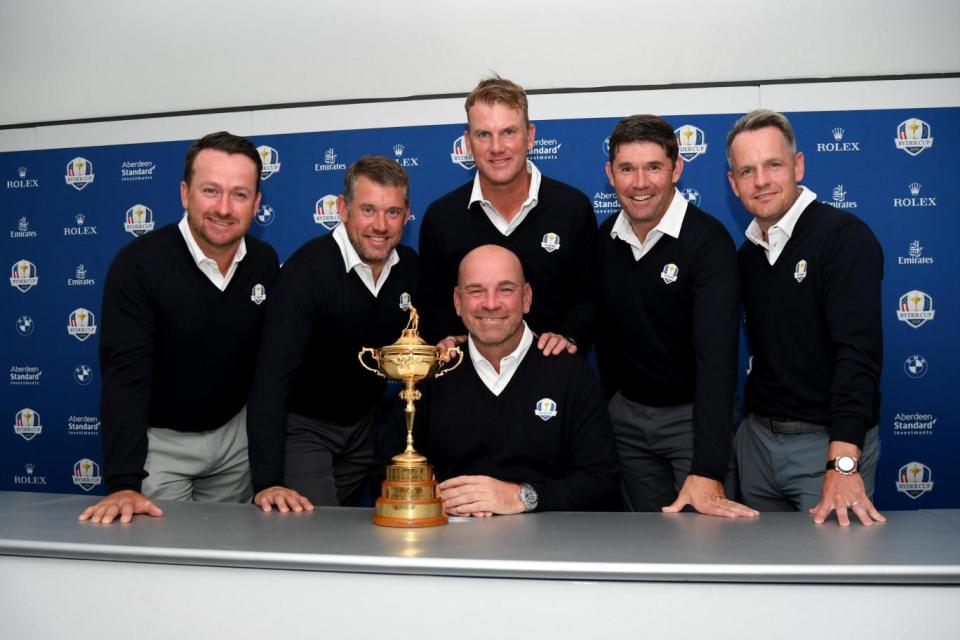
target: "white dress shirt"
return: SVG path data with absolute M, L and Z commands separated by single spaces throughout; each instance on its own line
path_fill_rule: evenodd
M 237 265 L 246 255 L 245 237 L 241 239 L 231 264 L 226 274 L 222 274 L 216 261 L 206 256 L 199 246 L 190 230 L 186 212 L 179 223 L 178 227 L 187 245 L 189 251 L 197 266 L 219 290 L 225 291 L 237 269 Z
M 533 343 L 533 336 L 532 332 L 524 321 L 524 328 L 521 340 L 517 348 L 512 352 L 500 360 L 499 372 L 497 372 L 493 365 L 480 354 L 471 336 L 468 338 L 470 358 L 475 369 L 481 380 L 492 393 L 497 396 L 505 389 L 516 371 L 524 356 Z
M 764 240 L 762 230 L 756 219 L 752 220 L 745 232 L 746 236 L 751 242 L 764 248 L 769 264 L 773 265 L 777 260 L 790 237 L 801 214 L 808 205 L 816 200 L 816 194 L 807 188 L 801 186 L 801 193 L 785 215 L 775 224 L 767 230 L 767 241 Z
M 368 290 L 376 297 L 389 275 L 393 265 L 399 262 L 399 257 L 396 249 L 392 249 L 381 271 L 378 280 L 374 281 L 372 268 L 362 260 L 350 241 L 345 226 L 341 223 L 335 229 L 332 234 L 335 241 L 339 247 L 344 260 L 345 272 L 355 271 Z
M 668 235 L 674 238 L 678 238 L 688 204 L 689 203 L 675 187 L 673 197 L 667 210 L 656 226 L 649 231 L 644 241 L 639 239 L 630 224 L 630 218 L 622 209 L 610 232 L 611 238 L 620 239 L 630 245 L 634 257 L 637 262 L 651 250 L 664 235 Z
M 468 205 L 468 210 L 474 202 L 480 202 L 481 207 L 491 222 L 503 235 L 508 236 L 517 228 L 531 210 L 537 205 L 541 174 L 537 168 L 531 161 L 527 160 L 527 170 L 531 177 L 528 196 L 522 205 L 517 215 L 508 223 L 504 217 L 499 213 L 490 201 L 484 198 L 481 187 L 479 172 L 475 175 L 472 193 Z

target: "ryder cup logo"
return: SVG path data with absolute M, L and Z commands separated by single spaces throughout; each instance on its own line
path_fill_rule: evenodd
M 898 320 L 906 323 L 915 329 L 920 327 L 929 320 L 933 320 L 935 315 L 935 310 L 933 306 L 933 300 L 931 296 L 922 291 L 917 290 L 913 290 L 901 295 L 899 302 L 899 309 L 897 313 Z
M 279 171 L 281 166 L 277 150 L 267 145 L 262 145 L 257 147 L 257 151 L 261 158 L 262 163 L 261 180 L 266 180 Z
M 68 334 L 73 336 L 77 339 L 82 342 L 96 333 L 97 327 L 94 314 L 85 308 L 77 308 L 69 314 L 68 323 Z
M 926 149 L 933 146 L 933 142 L 932 131 L 929 124 L 916 118 L 909 118 L 898 125 L 897 130 L 897 136 L 895 143 L 897 149 L 901 149 L 912 156 L 916 156 Z
M 27 260 L 20 260 L 12 265 L 11 270 L 10 282 L 11 286 L 24 293 L 28 291 L 38 284 L 38 275 L 36 266 L 31 262 Z
M 679 147 L 679 154 L 685 161 L 689 162 L 706 153 L 707 149 L 704 132 L 698 127 L 691 125 L 683 125 L 674 130 Z
M 275 210 L 269 205 L 263 203 L 257 210 L 255 217 L 257 224 L 264 227 L 272 224 L 275 218 Z
M 255 304 L 259 305 L 265 301 L 267 297 L 265 287 L 261 284 L 258 283 L 253 286 L 251 293 L 251 299 Z
M 408 311 L 412 303 L 411 295 L 407 292 L 403 292 L 400 296 L 399 301 L 399 308 L 404 311 Z
M 699 192 L 695 189 L 687 187 L 681 190 L 680 189 L 680 193 L 685 200 L 690 204 L 695 206 L 699 206 L 701 202 L 701 196 Z
M 808 264 L 806 260 L 802 259 L 798 261 L 795 267 L 794 277 L 797 282 L 800 283 L 804 280 L 807 275 L 808 268 Z
M 140 237 L 153 230 L 155 225 L 152 211 L 148 206 L 140 204 L 135 204 L 128 209 L 125 214 L 125 219 L 124 228 L 126 232 L 130 233 L 136 237 Z
M 912 499 L 916 499 L 925 493 L 931 491 L 934 484 L 932 480 L 932 470 L 924 464 L 919 462 L 914 461 L 904 465 L 900 469 L 898 475 L 899 480 L 896 483 L 897 491 L 905 494 Z
M 541 243 L 542 248 L 549 253 L 552 253 L 560 248 L 560 238 L 556 233 L 550 232 L 543 236 Z
M 16 321 L 16 329 L 18 334 L 25 337 L 30 335 L 34 331 L 35 325 L 31 316 L 27 315 L 20 315 Z
M 92 369 L 89 365 L 81 364 L 75 367 L 73 374 L 74 379 L 77 384 L 82 386 L 86 386 L 92 381 L 93 375 Z
M 73 483 L 85 491 L 89 491 L 101 483 L 101 479 L 99 465 L 91 459 L 85 458 L 76 462 L 73 467 Z
M 677 280 L 679 271 L 677 265 L 669 263 L 663 266 L 660 276 L 665 284 L 672 284 Z
M 76 189 L 81 190 L 94 181 L 94 171 L 92 162 L 82 157 L 76 157 L 67 164 L 66 169 L 65 182 Z
M 904 371 L 907 376 L 914 379 L 922 378 L 927 372 L 927 362 L 922 355 L 912 355 L 907 357 L 904 363 Z
M 452 149 L 451 158 L 452 163 L 458 165 L 467 170 L 471 170 L 475 168 L 476 164 L 473 156 L 467 151 L 464 136 L 464 134 L 454 140 Z
M 334 229 L 340 222 L 340 219 L 337 207 L 337 197 L 331 194 L 327 194 L 318 199 L 315 205 L 314 220 L 316 224 L 319 224 L 330 230 Z
M 20 435 L 23 439 L 29 441 L 42 432 L 42 426 L 39 414 L 35 411 L 29 408 L 24 408 L 16 413 L 14 429 L 16 434 Z
M 549 398 L 544 398 L 536 402 L 535 415 L 545 422 L 549 420 L 557 415 L 557 406 L 556 402 Z

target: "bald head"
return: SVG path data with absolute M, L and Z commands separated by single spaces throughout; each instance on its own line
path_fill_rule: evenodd
M 475 278 L 478 271 L 495 269 L 505 275 L 510 275 L 511 279 L 522 285 L 525 279 L 521 262 L 514 252 L 498 245 L 483 245 L 472 250 L 464 256 L 459 265 L 457 285 L 461 287 L 472 278 Z

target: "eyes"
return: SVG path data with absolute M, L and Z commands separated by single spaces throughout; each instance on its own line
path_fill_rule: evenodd
M 251 198 L 251 194 L 247 189 L 241 188 L 231 190 L 229 195 L 232 200 L 241 203 L 247 202 Z M 222 191 L 219 187 L 212 185 L 203 185 L 200 190 L 204 197 L 214 199 L 221 197 Z
M 515 139 L 520 133 L 520 129 L 511 127 L 503 130 L 501 133 L 501 137 L 508 139 Z M 482 130 L 475 133 L 476 138 L 481 141 L 487 141 L 492 139 L 493 133 L 489 131 Z
M 785 162 L 781 160 L 772 160 L 767 162 L 763 165 L 768 171 L 775 172 L 785 168 Z M 749 177 L 756 172 L 756 168 L 752 166 L 746 166 L 739 169 L 737 173 L 737 176 L 742 178 Z
M 405 213 L 404 209 L 397 207 L 391 207 L 385 211 L 386 217 L 391 220 L 399 220 L 403 218 Z M 376 216 L 378 211 L 376 207 L 369 205 L 360 205 L 359 210 L 360 214 L 365 218 L 372 218 Z
M 615 168 L 616 173 L 622 175 L 631 175 L 639 170 L 656 175 L 665 170 L 665 166 L 661 163 L 655 162 L 640 167 L 630 164 L 625 164 L 617 165 Z
M 501 297 L 509 297 L 517 294 L 521 288 L 514 284 L 504 284 L 499 286 L 495 290 L 497 295 Z M 464 288 L 464 294 L 469 297 L 476 298 L 484 297 L 487 293 L 487 289 L 481 286 L 468 286 Z

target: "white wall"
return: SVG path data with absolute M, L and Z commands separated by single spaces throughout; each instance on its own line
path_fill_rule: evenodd
M 284 103 L 469 92 L 479 78 L 493 69 L 531 89 L 575 88 L 953 72 L 960 70 L 960 3 L 955 0 L 803 0 L 675 0 L 669 3 L 646 0 L 379 0 L 4 0 L 0 10 L 0 125 L 82 118 Z M 375 112 L 389 118 L 394 106 L 374 105 Z

